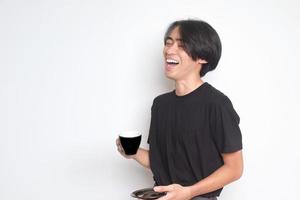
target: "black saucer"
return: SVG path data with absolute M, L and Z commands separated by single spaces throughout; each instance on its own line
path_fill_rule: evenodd
M 163 193 L 157 192 L 154 191 L 153 188 L 145 188 L 143 189 L 137 190 L 131 193 L 131 196 L 135 198 L 147 200 L 157 199 L 167 194 L 164 191 Z

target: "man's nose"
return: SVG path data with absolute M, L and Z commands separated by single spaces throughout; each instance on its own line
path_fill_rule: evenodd
M 166 47 L 166 53 L 169 54 L 173 54 L 177 52 L 178 48 L 177 44 L 175 42 L 174 44 L 167 46 Z

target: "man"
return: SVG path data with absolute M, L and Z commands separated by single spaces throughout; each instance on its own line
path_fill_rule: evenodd
M 175 81 L 175 90 L 158 96 L 154 99 L 151 111 L 151 122 L 148 140 L 149 150 L 140 148 L 135 156 L 126 156 L 118 139 L 116 143 L 119 151 L 124 157 L 135 160 L 143 166 L 152 170 L 155 183 L 154 191 L 168 193 L 159 200 L 186 200 L 217 199 L 223 187 L 241 177 L 243 169 L 242 146 L 242 137 L 239 125 L 240 119 L 228 97 L 208 83 L 201 79 L 206 73 L 215 69 L 221 56 L 221 44 L 218 34 L 208 23 L 198 20 L 182 20 L 173 22 L 166 31 L 164 39 L 165 76 Z

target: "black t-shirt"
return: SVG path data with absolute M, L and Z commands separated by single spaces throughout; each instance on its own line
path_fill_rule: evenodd
M 225 153 L 234 152 L 242 149 L 242 137 L 239 125 L 240 119 L 228 97 L 205 81 L 203 84 L 188 94 L 181 96 L 176 95 L 175 90 L 158 96 L 154 100 L 151 109 L 151 121 L 148 140 L 149 145 L 150 165 L 155 183 L 155 185 L 167 185 L 176 183 L 185 186 L 189 186 L 194 184 L 211 174 L 224 164 L 221 153 Z M 204 197 L 214 197 L 220 195 L 222 188 L 221 189 L 202 195 Z

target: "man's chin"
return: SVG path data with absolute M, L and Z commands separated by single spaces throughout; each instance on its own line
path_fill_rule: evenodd
M 171 80 L 176 80 L 176 78 L 174 77 L 175 76 L 169 73 L 165 72 L 166 79 L 167 78 Z

